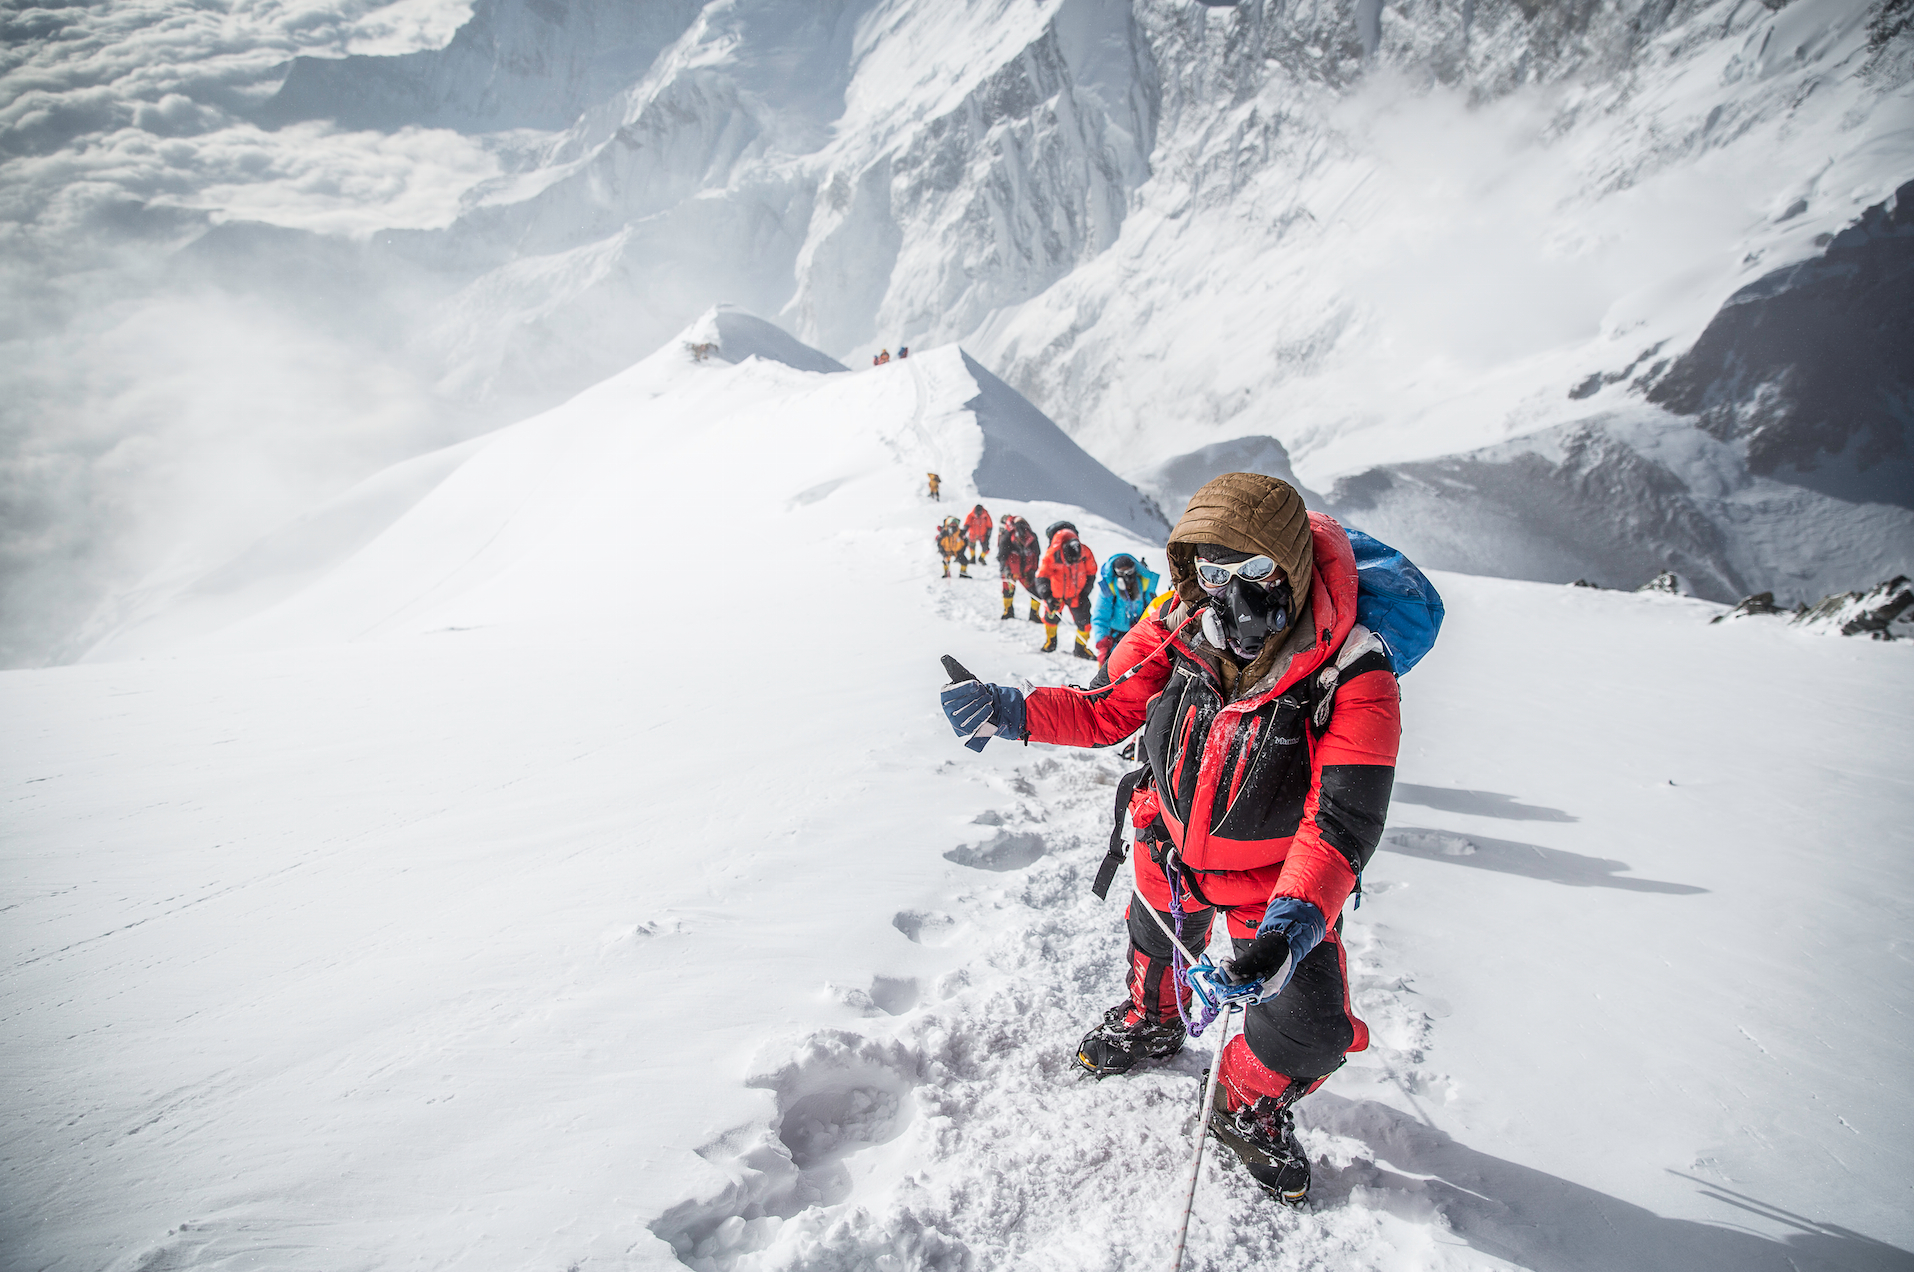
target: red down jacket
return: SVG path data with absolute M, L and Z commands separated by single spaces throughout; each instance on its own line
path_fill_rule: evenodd
M 1185 603 L 1142 619 L 1117 646 L 1108 661 L 1112 684 L 1102 689 L 1038 688 L 1026 700 L 1026 733 L 1031 741 L 1087 746 L 1112 744 L 1141 726 L 1152 779 L 1131 803 L 1133 820 L 1147 827 L 1158 811 L 1184 865 L 1202 876 L 1234 875 L 1225 891 L 1239 895 L 1251 875 L 1263 900 L 1279 896 L 1309 900 L 1332 925 L 1381 837 L 1400 736 L 1399 691 L 1387 660 L 1379 653 L 1365 654 L 1342 670 L 1328 722 L 1319 737 L 1310 726 L 1312 679 L 1342 647 L 1355 621 L 1357 574 L 1347 535 L 1333 518 L 1311 512 L 1313 569 L 1310 603 L 1298 619 L 1312 624 L 1307 640 L 1232 700 L 1220 672 L 1217 653 L 1203 638 Z M 1140 663 L 1134 677 L 1118 679 Z
M 1036 572 L 1039 580 L 1049 580 L 1052 598 L 1060 602 L 1069 603 L 1081 598 L 1087 599 L 1087 591 L 1096 578 L 1098 562 L 1088 546 L 1080 543 L 1079 536 L 1071 529 L 1059 529 L 1042 555 Z M 1079 542 L 1080 550 L 1077 562 L 1073 565 L 1062 557 L 1063 546 L 1074 541 Z

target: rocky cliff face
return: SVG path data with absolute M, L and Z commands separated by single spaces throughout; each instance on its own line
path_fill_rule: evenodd
M 652 6 L 485 0 L 446 50 L 397 58 L 298 63 L 268 111 L 367 120 L 569 126 L 523 149 L 448 231 L 390 237 L 385 250 L 456 280 L 414 343 L 455 396 L 522 410 L 642 355 L 717 296 L 780 315 L 801 336 L 854 362 L 877 344 L 965 341 L 1094 450 L 1175 506 L 1192 469 L 1256 454 L 1262 438 L 1355 517 L 1438 566 L 1547 578 L 1642 577 L 1673 561 L 1704 595 L 1730 599 L 1758 586 L 1808 598 L 1914 554 L 1908 455 L 1909 233 L 1900 201 L 1856 217 L 1858 201 L 1914 171 L 1914 154 L 1886 139 L 1911 115 L 1905 30 L 1864 0 L 1799 3 L 1251 0 L 1227 10 L 1168 0 L 795 5 L 762 0 Z M 1790 546 L 1805 522 L 1847 545 Z
M 1914 182 L 1907 183 L 1891 202 L 1870 206 L 1856 223 L 1832 237 L 1822 255 L 1776 270 L 1731 295 L 1692 347 L 1647 388 L 1646 398 L 1678 414 L 1695 417 L 1700 427 L 1721 440 L 1745 443 L 1749 471 L 1766 477 L 1784 472 L 1790 480 L 1841 498 L 1914 507 L 1914 286 Z
M 1584 574 L 1636 581 L 1677 560 L 1702 594 L 1731 601 L 1754 583 L 1805 600 L 1914 561 L 1905 452 L 1910 301 L 1896 212 L 1864 210 L 1914 173 L 1906 30 L 1882 5 L 1824 4 L 1245 4 L 1223 14 L 1167 3 L 1138 9 L 1160 73 L 1162 109 L 1154 167 L 1114 248 L 990 326 L 983 346 L 1010 378 L 1104 455 L 1144 477 L 1229 449 L 1224 439 L 1275 436 L 1304 479 L 1331 492 L 1331 506 L 1437 566 L 1567 581 Z
M 1158 105 L 1154 63 L 1127 5 L 1101 0 L 955 6 L 731 0 L 725 3 L 631 6 L 609 0 L 484 0 L 447 49 L 388 58 L 300 59 L 261 117 L 275 121 L 326 114 L 362 126 L 438 124 L 470 129 L 566 126 L 547 136 L 499 137 L 512 172 L 470 193 L 467 210 L 446 230 L 385 235 L 378 250 L 435 272 L 452 284 L 417 338 L 422 356 L 441 367 L 440 388 L 476 403 L 514 402 L 519 409 L 572 392 L 651 350 L 717 297 L 778 314 L 814 343 L 845 355 L 866 345 L 951 342 L 976 330 L 993 313 L 1034 296 L 1114 243 L 1134 191 L 1148 176 Z

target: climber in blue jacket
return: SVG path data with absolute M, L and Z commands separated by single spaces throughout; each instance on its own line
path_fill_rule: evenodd
M 1161 576 L 1148 569 L 1147 564 L 1126 553 L 1117 553 L 1101 566 L 1094 591 L 1090 640 L 1096 651 L 1099 664 L 1099 677 L 1107 677 L 1106 665 L 1110 652 L 1157 598 Z

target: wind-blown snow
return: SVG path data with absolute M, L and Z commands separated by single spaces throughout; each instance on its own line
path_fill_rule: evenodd
M 1127 1079 L 1093 1083 L 1067 1070 L 1078 1033 L 1121 993 L 1121 905 L 1089 896 L 1122 763 L 1112 751 L 958 747 L 935 704 L 943 651 L 987 676 L 1055 682 L 1088 666 L 1036 651 L 1038 628 L 999 620 L 995 579 L 938 579 L 931 523 L 979 497 L 962 476 L 985 449 L 967 366 L 954 350 L 847 375 L 805 372 L 765 358 L 697 363 L 675 346 L 562 407 L 488 438 L 363 547 L 364 521 L 308 526 L 286 569 L 327 568 L 281 601 L 200 637 L 150 627 L 155 657 L 0 675 L 8 1077 L 0 1261 L 6 1268 L 505 1267 L 793 1269 L 1148 1266 L 1165 1261 L 1206 1048 Z M 1225 1160 L 1205 1167 L 1191 1268 L 1865 1269 L 1909 1266 L 1909 980 L 1895 969 L 1914 894 L 1906 843 L 1914 669 L 1902 644 L 1832 641 L 1760 619 L 1711 626 L 1706 602 L 1440 575 L 1450 617 L 1438 648 L 1405 682 L 1405 742 L 1389 832 L 1346 928 L 1357 1004 L 1376 1040 L 1300 1109 L 1319 1184 L 1309 1210 L 1276 1210 Z M 986 500 L 992 512 L 1074 516 L 1097 552 L 1156 550 L 1078 508 Z M 925 499 L 923 470 L 945 473 L 946 502 Z

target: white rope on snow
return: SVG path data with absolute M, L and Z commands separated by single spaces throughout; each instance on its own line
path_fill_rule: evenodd
M 1180 1272 L 1182 1263 L 1207 1135 L 1207 1126 L 1212 1110 L 1223 1058 L 1223 1051 L 1229 1039 L 1229 1026 L 1240 1008 L 1232 1006 L 1223 1016 L 1215 1056 L 1209 1071 L 1197 1124 L 1196 1141 L 1191 1162 L 1187 1191 L 1174 1253 L 1169 1272 Z

